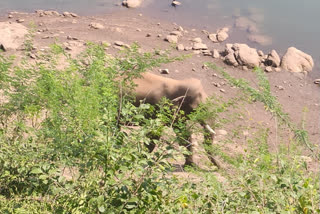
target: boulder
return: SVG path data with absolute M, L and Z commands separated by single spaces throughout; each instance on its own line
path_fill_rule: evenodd
M 10 50 L 14 50 L 20 47 L 23 43 L 25 39 L 25 35 L 28 34 L 28 29 L 24 26 L 23 25 L 18 23 L 0 22 L 0 48 L 4 50 L 5 51 Z
M 204 50 L 208 49 L 207 45 L 202 43 L 194 43 L 193 46 L 193 50 Z
M 235 55 L 236 59 L 240 65 L 245 65 L 249 68 L 253 68 L 254 67 L 259 66 L 261 61 L 256 49 L 252 48 L 245 44 L 241 44 L 237 43 L 233 45 L 232 49 L 235 51 Z
M 294 47 L 289 47 L 285 55 L 283 57 L 281 63 L 281 67 L 285 70 L 289 71 L 290 72 L 308 72 L 312 71 L 314 64 L 313 60 L 311 56 L 299 50 Z
M 220 54 L 218 50 L 214 49 L 213 50 L 212 54 L 213 58 L 220 58 Z
M 90 27 L 94 29 L 104 29 L 105 28 L 102 24 L 93 22 L 89 24 Z
M 123 5 L 129 8 L 136 8 L 140 6 L 142 2 L 142 0 L 124 0 L 122 3 Z
M 221 28 L 223 29 L 219 29 L 217 32 L 217 39 L 219 42 L 223 42 L 224 41 L 229 37 L 228 33 L 229 29 L 227 28 Z
M 168 41 L 170 43 L 178 43 L 178 36 L 174 35 L 167 35 L 165 39 L 165 41 Z
M 265 61 L 265 65 L 268 66 L 279 67 L 280 65 L 281 60 L 278 54 L 275 50 L 272 50 L 268 55 L 266 60 Z
M 225 56 L 224 60 L 226 64 L 230 65 L 235 66 L 235 67 L 239 65 L 239 64 L 236 59 L 234 53 L 229 53 L 229 54 Z
M 217 43 L 219 42 L 217 36 L 217 34 L 209 34 L 208 37 L 212 42 Z

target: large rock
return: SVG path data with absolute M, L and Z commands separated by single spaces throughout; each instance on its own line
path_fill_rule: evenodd
M 28 29 L 24 26 L 23 25 L 18 23 L 0 22 L 0 48 L 6 51 L 9 50 L 14 50 L 20 47 L 23 43 L 25 39 L 25 35 L 28 34 Z
M 143 0 L 124 0 L 122 4 L 127 7 L 130 8 L 135 8 L 140 6 Z
M 313 60 L 311 56 L 293 47 L 289 47 L 285 55 L 283 57 L 281 63 L 281 67 L 285 70 L 292 72 L 308 72 L 312 71 L 314 64 Z
M 194 43 L 193 46 L 193 50 L 204 50 L 208 49 L 207 45 L 203 43 Z
M 224 41 L 229 37 L 228 33 L 229 29 L 225 27 L 226 28 L 219 29 L 217 32 L 217 39 L 219 42 L 223 42 Z
M 259 66 L 261 61 L 256 49 L 252 48 L 245 44 L 241 44 L 237 43 L 233 45 L 232 49 L 235 51 L 235 55 L 236 59 L 240 65 L 244 65 L 250 68 L 252 68 L 258 66 Z
M 280 65 L 281 60 L 278 54 L 275 50 L 272 50 L 268 55 L 266 60 L 265 61 L 265 65 L 270 66 L 277 67 L 281 66 Z
M 178 36 L 174 35 L 167 35 L 165 39 L 165 41 L 168 41 L 170 43 L 178 43 Z
M 229 29 L 226 27 L 221 29 L 220 29 L 216 32 L 218 33 L 210 34 L 209 33 L 208 37 L 212 42 L 216 43 L 225 41 L 229 36 L 228 33 Z

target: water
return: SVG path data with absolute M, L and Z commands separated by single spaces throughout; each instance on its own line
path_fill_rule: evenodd
M 313 56 L 316 63 L 316 70 L 320 70 L 319 62 L 320 60 L 320 27 L 318 23 L 320 19 L 320 0 L 314 0 L 303 1 L 299 0 L 200 0 L 179 0 L 183 4 L 178 7 L 172 7 L 170 4 L 173 0 L 145 0 L 150 2 L 144 7 L 138 10 L 145 14 L 157 18 L 169 20 L 185 26 L 203 29 L 213 32 L 219 27 L 231 26 L 232 32 L 228 42 L 243 42 L 265 51 L 269 51 L 274 48 L 283 55 L 288 47 L 293 46 Z M 0 5 L 0 14 L 13 10 L 25 11 L 29 12 L 38 9 L 52 9 L 60 11 L 71 11 L 83 15 L 89 15 L 106 13 L 118 10 L 124 10 L 124 8 L 115 5 L 121 3 L 121 0 L 1 0 Z M 238 17 L 243 17 L 253 24 L 257 34 L 261 34 L 270 39 L 269 44 L 265 45 L 260 45 L 249 41 L 247 30 L 242 30 L 235 27 L 235 23 Z

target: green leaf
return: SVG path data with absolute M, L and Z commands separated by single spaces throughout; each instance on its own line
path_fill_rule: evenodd
M 98 208 L 99 212 L 104 213 L 105 211 L 105 207 L 103 206 L 99 206 Z
M 39 168 L 35 168 L 31 170 L 33 171 L 29 172 L 32 174 L 40 174 L 44 172 Z

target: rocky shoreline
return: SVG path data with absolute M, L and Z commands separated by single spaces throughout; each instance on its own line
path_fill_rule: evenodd
M 193 50 L 193 54 L 202 54 L 205 56 L 211 56 L 214 58 L 223 60 L 228 65 L 241 68 L 245 70 L 256 67 L 260 67 L 264 68 L 266 72 L 279 71 L 283 70 L 291 72 L 306 73 L 312 71 L 314 64 L 313 60 L 311 56 L 293 47 L 288 48 L 287 52 L 281 58 L 275 49 L 266 55 L 262 51 L 250 47 L 246 44 L 241 44 L 237 43 L 233 44 L 227 43 L 222 50 L 208 48 L 207 42 L 211 41 L 213 43 L 220 43 L 226 41 L 229 36 L 229 28 L 225 27 L 217 30 L 216 34 L 204 30 L 201 32 L 207 35 L 207 41 L 203 41 L 200 37 L 187 39 L 192 43 L 188 46 L 180 42 L 180 38 L 185 36 L 189 32 L 184 30 L 180 25 L 176 29 L 165 36 L 164 40 L 175 45 L 179 51 L 188 51 Z M 0 47 L 5 51 L 11 49 L 18 49 L 18 47 L 22 45 L 24 37 L 28 32 L 27 28 L 21 24 L 25 20 L 22 18 L 15 19 L 14 15 L 20 14 L 17 12 L 11 12 L 8 16 L 9 21 L 0 23 L 1 29 L 4 29 L 0 33 Z M 50 10 L 38 10 L 34 13 L 40 18 L 45 16 L 47 17 L 78 18 L 77 14 L 70 12 L 63 12 L 61 15 L 59 12 Z M 104 25 L 100 23 L 93 22 L 89 24 L 89 28 L 96 29 L 104 29 Z M 124 5 L 134 5 L 134 4 L 138 6 L 143 1 L 124 1 Z M 163 36 L 158 34 L 157 37 L 161 38 Z M 150 37 L 150 33 L 145 36 Z M 41 30 L 36 33 L 41 33 Z M 319 81 L 315 81 L 316 84 Z

